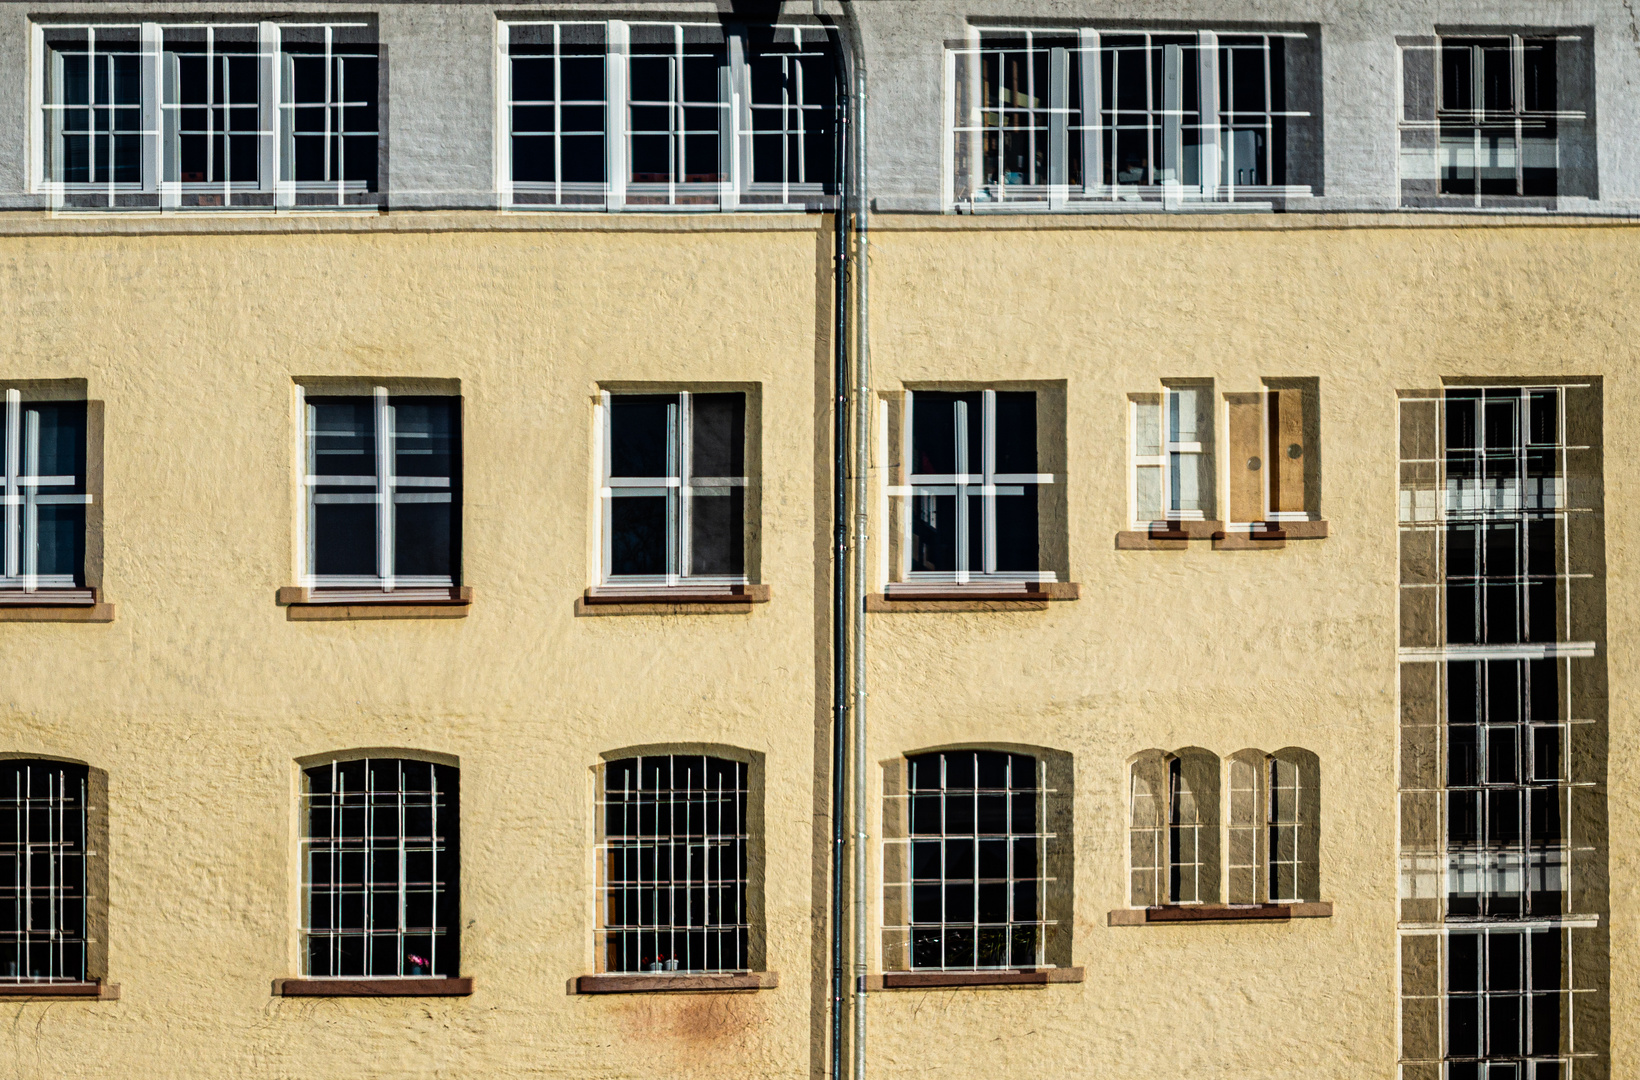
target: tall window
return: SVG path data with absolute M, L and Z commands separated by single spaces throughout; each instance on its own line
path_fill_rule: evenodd
M 1212 752 L 1192 747 L 1173 753 L 1147 749 L 1130 761 L 1129 816 L 1129 875 L 1130 905 L 1137 907 L 1220 902 L 1220 761 Z M 1230 867 L 1233 883 L 1237 868 L 1236 834 L 1232 831 Z M 1235 807 L 1235 776 L 1232 772 L 1232 811 Z
M 1289 52 L 1297 54 L 1303 71 L 1315 44 L 1302 33 L 1120 32 L 1069 29 L 980 31 L 977 47 L 949 52 L 947 74 L 952 106 L 950 149 L 952 204 L 981 209 L 1002 204 L 1067 209 L 1114 201 L 1233 201 L 1310 195 L 1314 163 L 1305 152 L 1314 89 L 1305 81 L 1289 84 Z
M 1037 760 L 1031 756 L 988 751 L 947 751 L 916 756 L 909 759 L 911 802 L 911 967 L 945 969 L 1030 968 L 1042 966 L 1043 931 L 1041 785 Z
M 835 188 L 835 63 L 825 32 L 818 27 L 760 26 L 612 21 L 591 23 L 504 23 L 508 65 L 501 104 L 507 154 L 503 169 L 503 198 L 509 205 L 599 209 L 802 207 L 823 205 Z
M 38 25 L 41 90 L 39 185 L 62 205 L 77 208 L 285 208 L 373 203 L 378 171 L 378 62 L 374 28 L 366 24 L 297 24 L 265 22 L 237 24 Z
M 414 600 L 436 589 L 446 598 L 457 582 L 460 529 L 460 399 L 449 397 L 392 396 L 379 386 L 372 397 L 304 396 L 304 583 L 308 588 L 365 590 Z
M 309 977 L 455 977 L 458 973 L 459 894 L 458 769 L 423 761 L 375 758 L 333 762 L 304 770 L 304 940 Z
M 1202 860 L 1201 856 L 1203 820 L 1198 808 L 1196 795 L 1185 776 L 1181 762 L 1175 758 L 1169 766 L 1168 845 L 1168 867 L 1169 875 L 1168 898 L 1170 903 L 1195 903 L 1203 900 L 1201 885 Z
M 31 982 L 77 982 L 86 980 L 87 832 L 87 768 L 49 761 L 13 760 L 0 762 L 0 983 Z
M 602 800 L 603 840 L 600 855 L 600 947 L 606 972 L 735 972 L 749 969 L 748 860 L 748 765 L 698 754 L 628 758 L 609 762 L 603 768 Z
M 0 442 L 3 446 L 3 563 L 0 567 L 0 602 L 45 602 L 55 599 L 91 599 L 84 580 L 86 507 L 93 498 L 87 491 L 85 402 L 24 402 L 18 389 L 5 390 L 3 412 L 0 416 Z
M 601 486 L 603 510 L 603 583 L 634 587 L 745 584 L 746 394 L 681 392 L 666 394 L 605 394 L 601 405 L 604 472 Z
M 907 579 L 964 583 L 987 580 L 1055 581 L 1055 572 L 1040 568 L 1038 488 L 1054 482 L 1054 475 L 1038 472 L 1037 393 L 1029 391 L 963 391 L 907 391 L 907 478 L 911 507 Z
M 1175 527 L 1180 522 L 1209 520 L 1214 515 L 1215 491 L 1212 388 L 1211 384 L 1170 386 L 1161 395 L 1136 395 L 1129 401 L 1132 427 L 1132 479 L 1131 498 L 1135 523 L 1139 526 Z
M 1592 65 L 1587 32 L 1550 35 L 1453 36 L 1402 45 L 1403 92 L 1401 177 L 1403 198 L 1415 204 L 1422 200 L 1482 206 L 1495 199 L 1553 200 L 1560 195 L 1593 196 Z
M 1531 928 L 1503 926 L 1452 931 L 1447 937 L 1448 1076 L 1457 1080 L 1488 1080 L 1499 1076 L 1522 1080 L 1558 1080 L 1567 1075 L 1561 1054 L 1567 954 L 1566 932 L 1558 927 Z

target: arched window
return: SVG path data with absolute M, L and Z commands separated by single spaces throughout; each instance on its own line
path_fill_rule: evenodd
M 330 762 L 303 770 L 304 831 L 303 848 L 306 974 L 316 978 L 457 977 L 458 969 L 459 844 L 458 839 L 458 771 L 455 766 L 397 758 L 363 758 Z
M 1319 760 L 1314 753 L 1294 746 L 1272 752 L 1269 761 L 1269 788 L 1267 819 L 1269 862 L 1268 882 L 1269 900 L 1276 903 L 1318 901 L 1320 897 L 1319 878 Z
M 1219 902 L 1220 889 L 1219 790 L 1219 759 L 1209 751 L 1192 747 L 1170 754 L 1160 750 L 1146 750 L 1130 760 L 1130 903 L 1136 907 Z
M 0 982 L 80 982 L 86 980 L 87 924 L 87 767 L 43 760 L 0 760 Z
M 1268 845 L 1268 816 L 1266 795 L 1269 763 L 1263 751 L 1250 749 L 1237 752 L 1228 761 L 1229 790 L 1227 832 L 1227 899 L 1230 904 L 1255 904 L 1265 902 L 1269 895 L 1265 879 Z
M 973 969 L 1037 968 L 1043 965 L 1043 841 L 1039 763 L 1033 756 L 992 751 L 955 750 L 924 754 L 909 758 L 912 899 L 910 960 L 912 968 Z
M 600 907 L 600 944 L 605 972 L 728 973 L 750 970 L 750 920 L 748 912 L 748 764 L 699 754 L 632 757 L 608 762 L 603 766 Z
M 1168 890 L 1167 880 L 1168 762 L 1166 755 L 1156 749 L 1139 754 L 1130 764 L 1130 903 L 1136 907 L 1153 907 L 1167 902 Z

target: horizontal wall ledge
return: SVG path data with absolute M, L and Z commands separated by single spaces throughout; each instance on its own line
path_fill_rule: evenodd
M 317 210 L 284 212 L 260 211 L 52 211 L 46 209 L 0 212 L 0 237 L 227 234 L 376 234 L 470 232 L 721 233 L 816 232 L 830 229 L 833 212 L 781 211 L 757 212 L 686 211 L 668 212 L 576 212 L 517 210 Z
M 287 621 L 311 621 L 397 619 L 466 618 L 474 597 L 473 588 L 466 586 L 439 588 L 409 588 L 390 592 L 366 589 L 282 587 L 277 591 L 276 602 L 287 609 Z
M 49 622 L 112 623 L 116 616 L 116 605 L 108 602 L 98 602 L 91 604 L 72 604 L 44 603 L 37 605 L 26 605 L 14 603 L 0 603 L 0 622 Z
M 738 974 L 611 973 L 583 975 L 572 980 L 573 992 L 581 994 L 608 994 L 680 992 L 749 991 L 776 988 L 780 982 L 778 972 L 769 971 Z
M 1145 908 L 1116 909 L 1108 913 L 1108 925 L 1115 926 L 1225 922 L 1286 921 L 1291 919 L 1332 917 L 1333 911 L 1332 902 L 1303 902 L 1286 904 L 1220 905 L 1169 905 Z
M 868 989 L 897 990 L 953 989 L 968 987 L 991 987 L 1030 986 L 1063 983 L 1080 983 L 1084 981 L 1084 969 L 1080 967 L 1057 967 L 1049 968 L 996 971 L 889 971 L 870 981 L 880 983 Z
M 0 982 L 0 1000 L 13 999 L 63 1000 L 68 999 L 93 1000 L 117 1000 L 120 996 L 120 988 L 118 984 L 105 983 L 100 980 L 69 982 Z
M 866 612 L 944 612 L 1046 610 L 1050 603 L 1078 600 L 1081 586 L 1073 582 L 1046 582 L 1042 583 L 1023 583 L 1018 587 L 1007 587 L 989 583 L 960 585 L 904 583 L 890 583 L 884 592 L 866 596 Z
M 275 996 L 292 997 L 445 997 L 468 996 L 473 993 L 473 979 L 469 977 L 439 978 L 433 976 L 377 979 L 274 979 L 273 992 Z
M 754 604 L 769 603 L 772 589 L 765 583 L 717 587 L 694 587 L 690 586 L 641 588 L 603 587 L 587 589 L 576 601 L 575 609 L 578 616 L 633 615 L 747 614 Z

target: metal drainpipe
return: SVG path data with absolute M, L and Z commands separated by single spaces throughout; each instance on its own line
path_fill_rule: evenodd
M 851 661 L 854 689 L 853 735 L 855 752 L 853 815 L 854 839 L 854 937 L 855 967 L 854 1030 L 852 1080 L 864 1080 L 866 1072 L 868 941 L 868 861 L 867 804 L 868 750 L 866 739 L 866 595 L 869 583 L 868 542 L 869 475 L 873 401 L 870 391 L 867 220 L 866 68 L 861 44 L 861 55 L 855 57 L 853 104 L 855 142 L 853 220 L 855 239 L 854 287 L 856 338 L 855 363 L 855 532 L 853 550 L 853 602 L 854 640 Z

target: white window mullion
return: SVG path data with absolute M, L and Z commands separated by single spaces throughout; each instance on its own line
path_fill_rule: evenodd
M 386 388 L 378 386 L 374 388 L 377 507 L 377 573 L 384 591 L 391 592 L 394 588 L 394 433 L 393 429 L 394 413 Z
M 140 27 L 139 89 L 141 140 L 141 174 L 142 190 L 147 193 L 159 192 L 163 166 L 163 147 L 161 138 L 159 81 L 162 76 L 159 27 L 157 23 L 145 22 Z
M 21 547 L 21 569 L 24 592 L 35 592 L 38 586 L 38 490 L 40 481 L 39 472 L 39 410 L 24 410 L 24 421 L 22 455 L 23 475 L 21 479 L 23 507 Z
M 500 91 L 498 96 L 494 135 L 495 178 L 499 204 L 504 210 L 513 204 L 512 158 L 513 102 L 514 98 L 510 44 L 511 24 L 498 19 L 494 59 L 495 79 Z M 556 87 L 558 63 L 558 30 L 555 25 L 553 63 Z M 555 103 L 555 132 L 561 128 L 557 107 Z M 557 200 L 561 206 L 561 193 Z M 560 96 L 555 89 L 555 99 Z M 560 138 L 555 134 L 555 143 Z
M 680 393 L 677 454 L 679 483 L 678 498 L 677 572 L 680 577 L 687 577 L 692 571 L 692 507 L 693 499 L 692 436 L 693 422 L 691 393 Z
M 996 574 L 997 523 L 996 504 L 996 390 L 986 388 L 983 392 L 982 460 L 983 464 L 982 486 L 983 538 L 984 550 L 982 554 L 983 574 Z
M 1048 174 L 1046 178 L 1050 209 L 1063 209 L 1068 197 L 1069 109 L 1069 53 L 1063 46 L 1050 49 L 1048 100 L 1050 109 L 1048 119 Z
M 1163 45 L 1163 57 L 1161 127 L 1161 182 L 1164 206 L 1175 210 L 1181 201 L 1182 167 L 1183 48 L 1175 44 Z
M 968 583 L 971 555 L 969 548 L 969 516 L 968 493 L 969 470 L 967 433 L 969 420 L 966 402 L 959 400 L 954 403 L 955 467 L 956 573 L 956 581 L 960 584 Z
M 1082 30 L 1079 35 L 1080 57 L 1081 98 L 1083 105 L 1082 126 L 1083 192 L 1091 194 L 1102 181 L 1103 123 L 1100 36 L 1097 31 Z
M 19 483 L 21 434 L 21 399 L 19 390 L 9 388 L 6 392 L 6 417 L 4 457 L 5 478 L 5 513 L 4 578 L 14 580 L 19 576 L 20 513 L 21 509 Z
M 277 25 L 266 21 L 258 23 L 258 187 L 261 192 L 275 192 L 275 204 L 278 205 L 279 149 L 278 129 L 279 125 L 280 38 Z
M 599 563 L 595 580 L 604 585 L 612 572 L 613 493 L 611 486 L 610 468 L 612 444 L 610 425 L 610 393 L 601 390 L 598 402 L 594 405 L 597 436 L 595 443 L 595 472 L 599 485 L 599 518 L 601 526 L 598 548 Z
M 1198 191 L 1203 199 L 1215 198 L 1220 171 L 1220 151 L 1221 129 L 1219 119 L 1218 35 L 1210 30 L 1198 33 L 1198 54 L 1199 74 Z
M 664 566 L 667 586 L 679 585 L 680 568 L 679 563 L 679 526 L 681 494 L 681 485 L 674 487 L 669 481 L 680 476 L 680 404 L 672 403 L 667 405 L 667 421 L 666 444 L 667 449 L 666 474 L 668 482 L 666 492 L 666 553 Z
M 606 66 L 606 169 L 607 209 L 623 210 L 626 202 L 629 116 L 628 101 L 630 37 L 628 23 L 614 19 L 608 23 Z
M 720 160 L 719 209 L 728 213 L 738 209 L 741 184 L 740 124 L 742 103 L 742 86 L 745 75 L 744 36 L 738 33 L 727 34 L 727 64 L 719 70 L 719 154 Z

